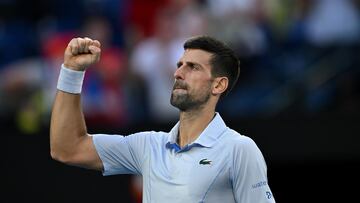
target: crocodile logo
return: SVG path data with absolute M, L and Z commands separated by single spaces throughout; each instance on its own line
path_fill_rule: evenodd
M 199 164 L 202 165 L 209 165 L 213 162 L 212 161 L 207 159 L 203 159 L 199 161 Z

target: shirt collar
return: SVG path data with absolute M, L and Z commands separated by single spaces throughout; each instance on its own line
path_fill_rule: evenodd
M 189 144 L 189 145 L 196 144 L 206 147 L 211 147 L 215 144 L 217 140 L 227 128 L 226 124 L 225 123 L 221 117 L 219 113 L 216 112 L 215 116 L 212 120 L 199 136 L 194 142 Z M 177 139 L 179 128 L 179 121 L 171 130 L 169 133 L 168 139 L 166 143 L 166 147 L 168 147 L 168 149 L 171 144 L 175 144 Z

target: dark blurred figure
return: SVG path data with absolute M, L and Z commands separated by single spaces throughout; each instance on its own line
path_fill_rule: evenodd
M 125 52 L 113 42 L 113 31 L 107 18 L 100 16 L 93 16 L 88 18 L 87 18 L 82 28 L 81 35 L 89 37 L 101 41 L 102 47 L 102 60 L 92 68 L 88 72 L 84 90 L 84 113 L 85 111 L 87 121 L 93 125 L 101 127 L 106 126 L 115 128 L 127 125 L 128 120 L 128 115 L 127 106 L 124 89 L 124 82 L 127 71 L 127 58 Z

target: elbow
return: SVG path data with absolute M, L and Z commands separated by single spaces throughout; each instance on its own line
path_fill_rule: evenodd
M 52 142 L 51 138 L 50 141 L 50 155 L 52 159 L 58 161 L 62 162 L 63 158 L 63 157 L 60 152 L 59 147 L 56 146 L 55 142 Z
M 53 149 L 54 148 L 51 148 L 50 153 L 52 159 L 59 162 L 66 164 L 70 164 L 69 165 L 72 163 L 71 158 L 72 157 L 66 154 L 67 153 L 62 153 L 58 151 Z
M 58 161 L 60 161 L 60 157 L 56 151 L 55 150 L 54 151 L 52 147 L 50 150 L 50 154 L 52 159 Z
M 50 155 L 53 160 L 64 163 L 65 164 L 71 164 L 76 156 L 77 151 L 76 149 L 76 145 L 72 144 L 70 144 L 61 140 L 53 139 L 52 138 L 56 136 L 51 137 L 51 134 L 50 136 Z M 74 141 L 72 142 L 76 143 L 78 142 Z

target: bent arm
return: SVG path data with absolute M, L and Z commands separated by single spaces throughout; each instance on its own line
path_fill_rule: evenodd
M 80 94 L 73 94 L 58 90 L 55 99 L 52 111 L 50 127 L 50 145 L 52 158 L 64 163 L 97 170 L 102 170 L 103 166 L 92 141 L 92 137 L 87 132 L 81 104 L 81 98 Z M 100 43 L 87 38 L 77 38 L 72 40 L 71 40 L 65 51 L 64 58 L 64 65 L 68 68 L 78 71 L 84 71 L 87 66 L 98 61 L 100 52 Z
M 81 95 L 66 93 L 58 90 L 53 107 L 50 128 L 50 139 L 51 155 L 54 159 L 64 163 L 98 170 L 102 170 L 102 163 L 96 151 L 92 141 L 92 137 L 88 135 L 81 106 Z

